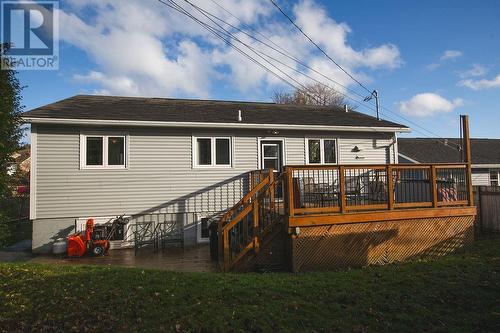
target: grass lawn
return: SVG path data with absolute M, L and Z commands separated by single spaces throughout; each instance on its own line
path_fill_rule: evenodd
M 285 331 L 342 331 L 351 332 L 380 331 L 449 331 L 453 332 L 488 331 L 500 332 L 500 237 L 477 241 L 473 247 L 461 253 L 434 261 L 409 263 L 334 272 L 296 274 L 281 273 L 259 274 L 180 273 L 138 269 L 89 266 L 61 266 L 22 264 L 0 264 L 0 331 L 117 331 L 177 331 L 181 332 L 244 331 L 280 332 Z

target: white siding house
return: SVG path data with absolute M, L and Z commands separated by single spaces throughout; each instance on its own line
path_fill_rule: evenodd
M 25 113 L 24 120 L 31 123 L 32 158 L 30 215 L 33 222 L 33 251 L 38 252 L 49 252 L 53 241 L 74 231 L 75 222 L 91 217 L 104 220 L 110 217 L 125 214 L 137 222 L 146 217 L 161 214 L 182 223 L 184 246 L 207 241 L 200 224 L 203 218 L 216 216 L 236 203 L 248 189 L 248 171 L 270 166 L 280 169 L 284 166 L 317 163 L 309 159 L 311 149 L 318 147 L 319 163 L 368 164 L 397 162 L 397 146 L 396 133 L 409 130 L 403 126 L 356 113 L 333 108 L 314 108 L 257 103 L 249 103 L 84 96 L 78 96 Z M 244 108 L 242 121 L 237 120 L 237 113 Z M 177 119 L 169 118 L 173 113 Z

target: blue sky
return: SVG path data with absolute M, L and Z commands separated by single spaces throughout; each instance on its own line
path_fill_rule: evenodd
M 500 2 L 493 0 L 471 1 L 459 0 L 425 1 L 323 1 L 315 0 L 295 1 L 279 0 L 278 2 L 315 41 L 367 86 L 380 92 L 382 104 L 393 112 L 443 137 L 459 135 L 459 114 L 470 114 L 472 136 L 500 138 Z M 60 23 L 60 69 L 56 71 L 20 71 L 19 79 L 27 87 L 22 94 L 26 110 L 80 93 L 190 98 L 204 98 L 261 101 L 270 101 L 273 91 L 291 89 L 287 85 L 259 68 L 200 28 L 193 22 L 154 0 L 111 1 L 107 0 L 61 0 Z M 268 0 L 201 0 L 193 3 L 243 28 L 242 24 L 215 5 L 215 1 L 310 66 L 359 93 L 366 94 L 363 90 L 314 49 L 276 10 Z M 384 110 L 386 118 L 414 126 L 407 121 Z M 271 52 L 261 45 L 251 44 L 263 52 Z M 357 110 L 374 114 L 361 104 Z M 307 84 L 307 79 L 299 76 L 297 80 Z M 411 136 L 422 136 L 427 133 L 414 132 Z

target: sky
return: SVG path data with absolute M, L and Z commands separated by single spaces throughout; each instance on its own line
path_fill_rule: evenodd
M 471 1 L 467 0 L 357 0 L 275 0 L 300 28 L 332 58 L 369 90 L 377 89 L 381 100 L 383 118 L 407 125 L 414 129 L 410 136 L 458 137 L 459 133 L 459 114 L 469 114 L 472 137 L 500 138 L 500 0 Z M 24 86 L 23 103 L 27 110 L 78 94 L 90 94 L 259 101 L 269 102 L 274 92 L 292 90 L 292 86 L 257 65 L 186 17 L 156 0 L 61 0 L 59 14 L 59 71 L 19 71 L 19 79 Z M 191 0 L 194 4 L 239 28 L 247 31 L 270 44 L 266 37 L 317 72 L 312 72 L 234 29 L 227 27 L 238 38 L 252 47 L 262 58 L 240 44 L 235 44 L 266 65 L 266 54 L 287 65 L 276 64 L 287 81 L 295 85 L 312 83 L 311 79 L 295 72 L 289 67 L 305 72 L 310 76 L 355 99 L 350 101 L 360 112 L 375 115 L 373 102 L 362 102 L 360 97 L 369 94 L 321 53 L 267 0 Z M 184 0 L 175 0 L 201 20 L 208 21 Z

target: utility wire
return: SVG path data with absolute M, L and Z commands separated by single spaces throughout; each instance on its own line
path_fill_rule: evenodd
M 372 94 L 372 91 L 364 85 L 346 70 L 338 63 L 331 57 L 299 27 L 289 15 L 273 0 L 269 0 L 291 23 L 296 29 L 300 31 L 300 33 L 306 37 L 318 50 L 331 61 L 347 75 L 354 81 L 367 91 L 368 93 Z M 435 136 L 439 137 L 438 135 L 409 120 L 409 119 L 403 117 L 391 111 L 385 107 L 381 107 L 387 111 L 395 114 L 401 118 L 406 120 L 414 125 L 419 127 Z M 461 145 L 456 145 L 459 147 Z
M 304 87 L 297 81 L 265 59 L 270 65 L 277 69 L 282 73 L 293 81 L 300 86 L 300 88 L 293 84 L 288 81 L 270 69 L 235 45 L 229 40 L 220 34 L 221 32 L 208 24 L 200 20 L 194 16 L 173 0 L 167 0 L 168 2 L 161 0 L 157 0 L 161 3 L 181 13 L 190 18 L 214 35 L 225 42 L 228 45 L 244 56 L 251 61 L 272 74 L 293 88 L 297 90 L 304 89 Z M 307 94 L 312 98 L 319 102 L 314 95 Z M 244 43 L 241 43 L 250 48 L 252 48 Z
M 157 1 L 187 16 L 216 36 L 224 41 L 233 48 L 250 60 L 294 88 L 299 89 L 295 85 L 286 80 L 233 44 L 226 38 L 219 34 L 224 34 L 231 39 L 232 38 L 248 48 L 254 53 L 270 65 L 278 70 L 301 87 L 305 87 L 289 75 L 270 62 L 268 59 L 264 59 L 263 56 L 273 60 L 286 67 L 330 89 L 334 89 L 320 81 L 273 57 L 263 52 L 260 52 L 251 46 L 245 43 L 212 19 L 213 18 L 221 22 L 246 35 L 256 41 L 263 44 L 277 52 L 298 63 L 302 66 L 315 72 L 325 78 L 343 87 L 354 94 L 362 98 L 364 97 L 355 91 L 329 78 L 320 72 L 315 70 L 289 54 L 289 52 L 280 47 L 263 34 L 260 34 L 282 50 L 282 52 L 273 47 L 243 30 L 227 22 L 213 14 L 192 3 L 188 0 L 183 0 L 224 31 L 221 31 L 200 20 L 195 17 L 176 2 L 171 0 L 167 0 L 169 4 L 162 0 Z M 336 92 L 347 98 L 372 111 L 375 110 L 352 97 L 339 91 Z M 213 0 L 210 0 L 241 22 L 243 21 Z M 383 108 L 397 116 L 410 122 L 411 121 L 386 108 Z M 415 123 L 413 123 L 417 126 L 436 136 L 438 136 Z M 308 94 L 310 97 L 315 99 L 315 96 Z M 387 117 L 394 120 L 394 118 L 384 114 Z M 423 132 L 413 129 L 417 132 Z
M 287 13 L 283 11 L 279 5 L 273 0 L 270 0 L 271 3 L 290 21 L 301 33 L 303 35 L 325 56 L 331 61 L 340 69 L 354 81 L 357 83 L 370 94 L 373 92 L 369 89 L 353 76 L 331 57 L 315 42 L 301 29 Z
M 280 54 L 297 63 L 301 66 L 319 75 L 325 79 L 333 83 L 358 96 L 363 99 L 365 96 L 360 94 L 354 90 L 338 82 L 327 76 L 315 69 L 311 67 L 293 55 L 288 51 L 284 49 L 275 43 L 268 37 L 247 25 L 240 19 L 229 11 L 220 5 L 214 0 L 210 0 L 214 3 L 220 7 L 229 14 L 239 20 L 242 24 L 246 26 L 251 30 L 257 33 L 270 42 L 277 47 L 275 47 L 269 44 L 254 36 L 242 29 L 220 18 L 197 6 L 196 7 L 200 10 L 204 12 L 208 15 L 223 23 L 236 30 L 244 34 L 254 40 L 268 47 L 274 51 Z M 332 90 L 334 88 L 328 87 Z

